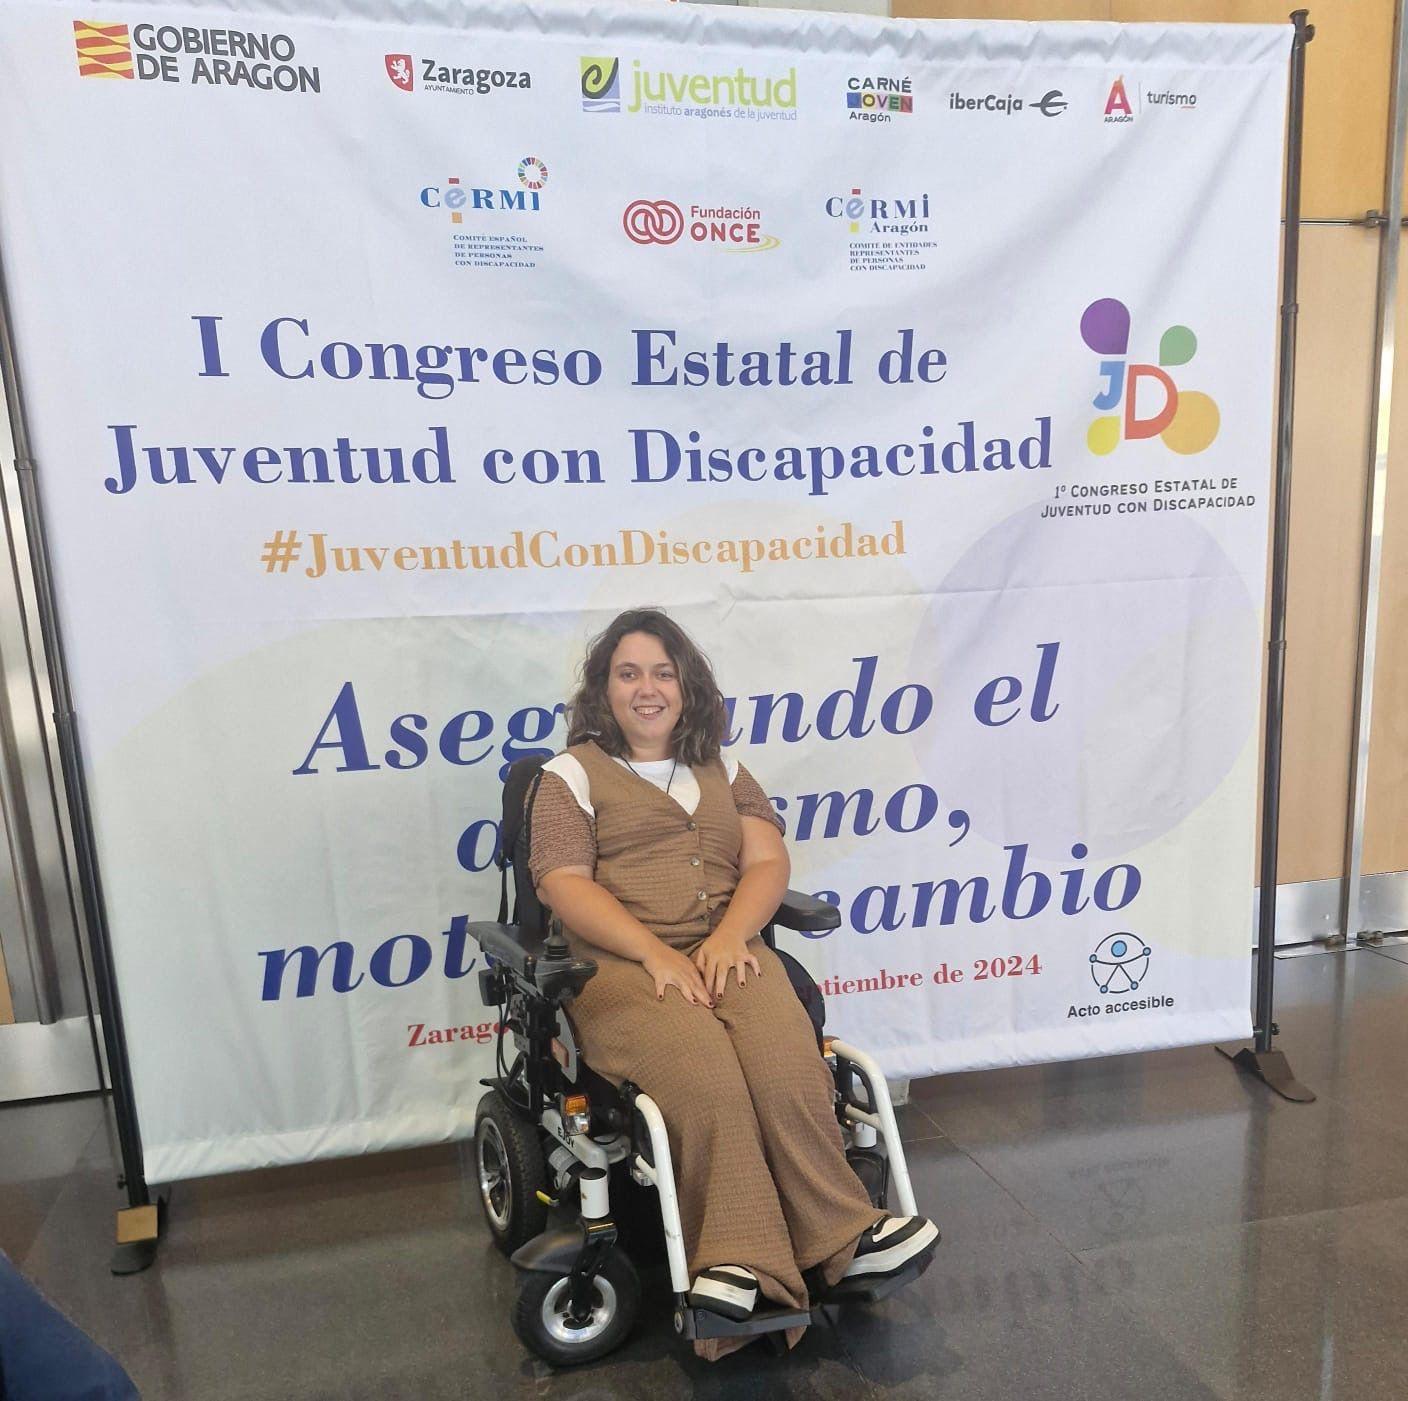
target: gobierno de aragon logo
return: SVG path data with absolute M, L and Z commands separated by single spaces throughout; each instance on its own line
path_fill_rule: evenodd
M 143 22 L 129 27 L 128 23 L 75 19 L 72 23 L 79 76 L 198 86 L 245 87 L 269 93 L 321 93 L 321 69 L 303 61 L 292 36 L 279 32 Z

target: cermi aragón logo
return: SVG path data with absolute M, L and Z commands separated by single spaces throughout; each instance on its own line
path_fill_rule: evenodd
M 111 22 L 77 19 L 72 21 L 78 71 L 81 78 L 113 78 L 183 85 L 243 87 L 269 92 L 320 93 L 321 69 L 298 61 L 295 40 L 283 33 L 169 24 Z

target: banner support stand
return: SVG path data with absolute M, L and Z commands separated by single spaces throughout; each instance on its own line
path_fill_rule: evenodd
M 54 718 L 84 917 L 88 935 L 119 1142 L 121 1173 L 117 1186 L 126 1192 L 127 1206 L 117 1212 L 116 1242 L 110 1264 L 113 1274 L 132 1274 L 148 1268 L 155 1258 L 166 1200 L 153 1201 L 146 1181 L 129 1058 L 98 868 L 89 798 L 54 594 L 53 575 L 25 412 L 4 265 L 0 256 L 0 369 L 4 376 L 20 503 L 28 542 L 43 644 L 54 706 Z
M 1276 467 L 1261 833 L 1260 894 L 1254 1046 L 1248 1047 L 1217 1046 L 1216 1050 L 1290 1102 L 1313 1103 L 1316 1094 L 1297 1081 L 1284 1053 L 1272 1047 L 1279 1030 L 1274 1020 L 1274 971 L 1280 792 L 1285 680 L 1286 622 L 1296 340 L 1301 168 L 1304 109 L 1304 48 L 1315 36 L 1305 8 L 1291 13 L 1295 33 L 1291 55 L 1284 202 L 1284 222 Z

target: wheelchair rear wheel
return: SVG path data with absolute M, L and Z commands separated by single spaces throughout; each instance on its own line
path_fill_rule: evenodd
M 568 1275 L 545 1272 L 528 1272 L 523 1281 L 513 1315 L 513 1328 L 526 1347 L 549 1363 L 558 1366 L 578 1365 L 604 1357 L 622 1344 L 634 1326 L 640 1307 L 640 1283 L 633 1264 L 620 1250 L 613 1250 L 601 1263 L 593 1277 L 593 1301 L 585 1319 L 575 1320 L 570 1316 L 570 1288 Z
M 537 1130 L 518 1117 L 500 1091 L 492 1089 L 482 1097 L 476 1112 L 474 1159 L 482 1208 L 494 1242 L 507 1256 L 546 1229 L 547 1207 L 536 1194 L 547 1191 L 547 1171 Z

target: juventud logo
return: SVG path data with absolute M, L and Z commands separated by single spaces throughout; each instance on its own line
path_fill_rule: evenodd
M 629 238 L 638 245 L 659 244 L 671 244 L 679 240 L 684 228 L 684 217 L 678 206 L 669 201 L 636 200 L 627 206 L 623 216 L 623 228 Z
M 580 90 L 583 110 L 590 112 L 620 112 L 619 58 L 610 56 L 584 56 L 579 59 Z
M 621 59 L 615 55 L 579 55 L 579 90 L 583 111 L 594 113 L 643 113 L 659 116 L 713 117 L 758 120 L 796 120 L 797 70 L 794 66 L 779 74 L 755 74 L 740 67 L 731 72 L 702 72 L 647 69 L 637 60 L 632 61 L 628 83 L 628 95 L 623 103 Z

